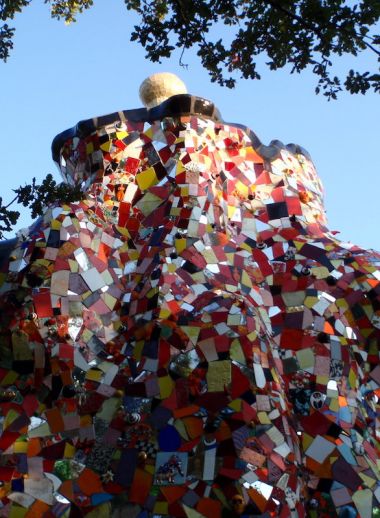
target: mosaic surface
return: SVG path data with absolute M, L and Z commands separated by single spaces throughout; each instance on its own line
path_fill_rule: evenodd
M 82 182 L 86 191 L 83 201 L 50 207 L 39 221 L 20 237 L 1 265 L 0 405 L 1 409 L 0 517 L 128 517 L 223 518 L 243 516 L 324 518 L 337 516 L 370 518 L 380 504 L 378 429 L 380 305 L 380 255 L 340 241 L 326 229 L 322 187 L 310 158 L 301 148 L 274 143 L 264 154 L 252 132 L 201 113 L 172 116 L 164 110 L 158 120 L 151 120 L 139 110 L 130 119 L 117 117 L 88 131 L 61 138 L 58 152 L 64 179 Z M 191 96 L 182 95 L 176 105 L 195 101 Z

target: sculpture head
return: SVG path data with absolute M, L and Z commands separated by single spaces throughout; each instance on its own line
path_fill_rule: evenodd
M 291 217 L 317 227 L 326 224 L 323 202 L 323 188 L 308 153 L 298 145 L 286 145 L 274 140 L 267 146 L 262 143 L 255 133 L 239 124 L 223 122 L 219 112 L 210 101 L 187 94 L 184 83 L 171 73 L 152 75 L 141 84 L 140 95 L 147 108 L 120 112 L 81 122 L 75 127 L 57 136 L 53 143 L 53 155 L 59 166 L 64 179 L 71 184 L 81 182 L 85 191 L 96 185 L 103 191 L 100 201 L 108 205 L 107 213 L 115 216 L 121 201 L 132 202 L 142 198 L 142 193 L 160 186 L 198 182 L 212 190 L 216 209 L 225 220 L 229 219 L 238 228 L 248 225 L 253 233 L 291 225 Z M 198 188 L 190 187 L 189 198 L 196 189 L 197 193 L 189 204 L 195 203 L 199 193 Z M 260 229 L 252 223 L 254 218 Z M 178 168 L 184 168 L 184 176 Z M 185 155 L 190 157 L 187 165 Z

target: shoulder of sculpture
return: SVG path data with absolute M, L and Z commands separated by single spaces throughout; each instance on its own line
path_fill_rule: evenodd
M 252 145 L 257 153 L 266 160 L 270 161 L 276 159 L 281 155 L 281 151 L 286 151 L 296 155 L 302 155 L 311 161 L 311 156 L 307 150 L 301 146 L 293 143 L 285 144 L 281 141 L 276 139 L 271 141 L 268 145 L 264 144 L 253 130 L 246 126 L 238 123 L 222 121 L 226 125 L 239 128 L 247 134 L 252 143 Z

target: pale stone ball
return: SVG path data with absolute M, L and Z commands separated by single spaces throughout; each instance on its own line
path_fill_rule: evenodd
M 157 73 L 150 76 L 144 80 L 140 87 L 139 92 L 140 97 L 145 107 L 149 109 L 160 104 L 167 99 L 178 94 L 186 94 L 187 90 L 183 81 L 174 74 L 170 73 Z

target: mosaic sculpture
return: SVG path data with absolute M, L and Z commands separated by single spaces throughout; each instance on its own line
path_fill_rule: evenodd
M 54 138 L 53 155 L 66 182 L 83 184 L 84 200 L 67 205 L 57 202 L 25 233 L 2 247 L 0 364 L 1 430 L 0 491 L 3 517 L 126 517 L 221 518 L 243 516 L 282 517 L 376 517 L 380 507 L 378 427 L 380 307 L 380 255 L 337 240 L 326 228 L 322 186 L 306 150 L 276 141 L 265 147 L 249 128 L 224 122 L 212 102 L 186 94 L 182 82 L 161 74 L 143 83 L 142 94 L 147 106 L 85 121 Z

